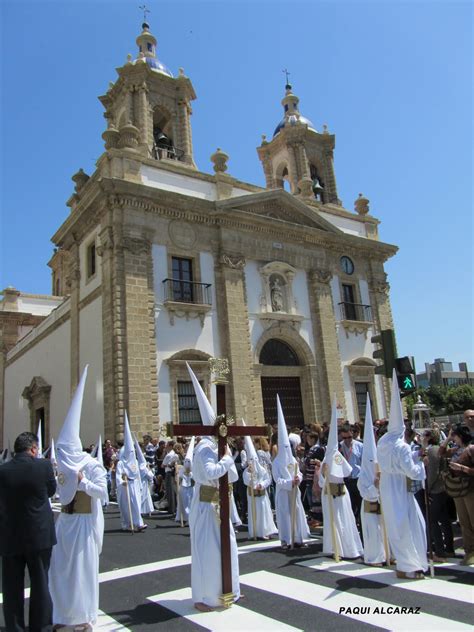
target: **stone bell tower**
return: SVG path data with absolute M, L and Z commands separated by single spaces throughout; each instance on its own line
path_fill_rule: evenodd
M 325 125 L 322 134 L 318 132 L 311 121 L 302 115 L 299 110 L 299 99 L 292 91 L 292 87 L 288 82 L 285 87 L 285 95 L 281 102 L 284 109 L 284 116 L 275 129 L 272 140 L 268 142 L 264 134 L 261 146 L 256 149 L 263 166 L 267 189 L 285 188 L 285 183 L 292 194 L 314 199 L 324 203 L 341 204 L 338 198 L 333 162 L 333 153 L 335 145 L 335 136 L 328 133 Z
M 165 65 L 156 56 L 157 40 L 150 31 L 149 23 L 143 22 L 141 34 L 137 37 L 138 55 L 134 60 L 130 54 L 125 65 L 117 69 L 119 77 L 115 83 L 111 83 L 108 92 L 99 98 L 105 109 L 104 115 L 108 123 L 106 131 L 102 134 L 106 149 L 119 148 L 130 148 L 149 158 L 176 160 L 195 168 L 193 153 L 190 117 L 192 112 L 191 103 L 196 97 L 192 84 L 181 68 L 178 77 L 174 77 Z

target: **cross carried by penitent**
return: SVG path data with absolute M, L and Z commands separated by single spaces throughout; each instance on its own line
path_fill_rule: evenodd
M 173 436 L 213 436 L 217 438 L 219 459 L 223 458 L 228 439 L 232 437 L 248 435 L 253 436 L 262 436 L 266 434 L 265 426 L 239 426 L 233 425 L 233 421 L 227 418 L 225 414 L 221 414 L 221 408 L 225 408 L 225 398 L 218 396 L 218 407 L 216 420 L 214 426 L 205 426 L 201 424 L 175 424 L 171 426 Z M 220 598 L 224 607 L 228 608 L 232 605 L 235 596 L 232 592 L 232 575 L 230 541 L 230 490 L 227 473 L 219 479 L 220 534 L 221 539 L 222 596 Z M 221 389 L 221 394 L 225 392 L 222 379 L 216 386 Z

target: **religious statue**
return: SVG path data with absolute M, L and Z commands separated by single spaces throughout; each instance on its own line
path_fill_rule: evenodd
M 284 305 L 283 294 L 279 279 L 278 278 L 274 280 L 271 286 L 271 303 L 273 312 L 279 312 L 284 311 Z

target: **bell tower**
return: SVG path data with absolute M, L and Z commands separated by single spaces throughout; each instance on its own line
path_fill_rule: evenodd
M 107 129 L 102 135 L 107 150 L 113 148 L 127 148 L 135 150 L 145 157 L 160 160 L 175 160 L 195 168 L 190 119 L 192 113 L 191 102 L 197 97 L 191 82 L 180 68 L 178 77 L 174 77 L 170 71 L 157 57 L 157 40 L 150 31 L 149 24 L 145 21 L 142 25 L 142 32 L 137 38 L 138 53 L 135 59 L 130 54 L 124 66 L 117 68 L 118 78 L 115 83 L 111 82 L 107 93 L 99 98 L 105 109 L 104 117 L 107 121 Z
M 335 145 L 335 136 L 329 133 L 325 125 L 322 133 L 318 132 L 311 121 L 302 115 L 299 110 L 299 99 L 292 91 L 292 86 L 287 82 L 285 89 L 285 95 L 281 102 L 284 110 L 284 116 L 276 128 L 271 141 L 267 141 L 266 136 L 262 135 L 262 144 L 257 149 L 265 174 L 267 188 L 271 189 L 288 187 L 291 193 L 308 199 L 315 199 L 323 204 L 330 203 L 340 205 L 338 197 L 333 162 L 333 153 Z

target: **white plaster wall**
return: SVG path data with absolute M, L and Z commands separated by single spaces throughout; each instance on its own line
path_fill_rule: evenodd
M 96 252 L 96 270 L 95 275 L 88 280 L 87 277 L 87 250 L 90 244 L 95 240 L 97 248 L 98 242 L 98 236 L 100 227 L 98 226 L 86 236 L 79 246 L 80 268 L 81 275 L 80 282 L 80 298 L 81 300 L 101 285 L 102 279 L 102 260 Z
M 362 237 L 366 237 L 366 231 L 365 224 L 356 220 L 352 220 L 349 218 L 342 217 L 328 213 L 320 211 L 318 211 L 321 217 L 322 217 L 341 230 L 345 233 Z
M 50 314 L 52 310 L 59 306 L 64 300 L 62 297 L 54 298 L 49 296 L 47 297 L 34 297 L 26 295 L 20 295 L 18 298 L 18 312 L 28 313 L 35 315 L 46 316 Z
M 22 398 L 22 393 L 25 387 L 29 386 L 34 376 L 40 376 L 51 386 L 50 407 L 51 432 L 56 439 L 69 407 L 70 397 L 70 321 L 68 320 L 49 335 L 40 341 L 31 349 L 16 359 L 5 369 L 5 411 L 4 445 L 13 445 L 15 439 L 18 434 L 24 431 L 30 430 L 30 421 L 27 401 Z
M 212 305 L 211 310 L 205 315 L 203 327 L 199 318 L 193 319 L 179 318 L 175 316 L 174 325 L 170 323 L 169 314 L 163 304 L 163 294 L 162 281 L 168 275 L 166 246 L 154 245 L 152 251 L 154 270 L 156 304 L 155 311 L 159 400 L 159 412 L 161 421 L 168 421 L 172 418 L 169 371 L 168 366 L 165 361 L 178 352 L 187 349 L 195 349 L 206 353 L 214 357 L 220 357 L 220 346 L 216 305 L 216 299 L 213 256 L 209 253 L 200 253 L 201 282 L 211 283 Z M 214 389 L 212 389 L 213 406 L 216 406 Z
M 183 194 L 202 199 L 213 200 L 217 199 L 216 184 L 195 178 L 151 167 L 146 165 L 142 165 L 140 171 L 141 179 L 144 185 L 156 188 Z
M 104 437 L 103 371 L 102 311 L 102 298 L 99 297 L 80 311 L 80 339 L 79 344 L 80 372 L 85 365 L 89 364 L 88 374 L 85 391 L 81 419 L 81 438 L 85 446 L 96 443 L 99 433 Z

